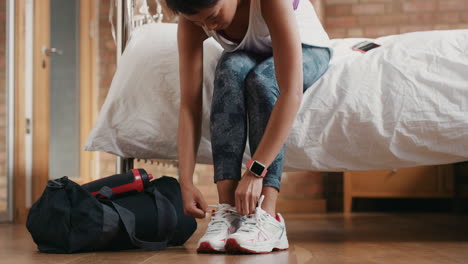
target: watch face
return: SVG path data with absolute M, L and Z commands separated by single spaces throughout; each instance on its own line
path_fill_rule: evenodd
M 250 169 L 250 171 L 251 171 L 259 176 L 263 173 L 264 169 L 264 166 L 259 163 L 256 161 L 255 160 Z

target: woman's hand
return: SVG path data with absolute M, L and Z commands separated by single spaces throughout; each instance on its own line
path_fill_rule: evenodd
M 247 215 L 252 213 L 255 211 L 257 202 L 261 194 L 262 189 L 263 185 L 263 178 L 259 178 L 255 176 L 251 172 L 247 170 L 240 181 L 236 190 L 235 195 L 236 210 L 237 210 L 239 214 L 243 215 Z
M 181 185 L 182 198 L 183 200 L 184 214 L 190 216 L 198 218 L 204 218 L 208 210 L 208 206 L 201 193 L 193 184 L 189 184 L 185 185 Z

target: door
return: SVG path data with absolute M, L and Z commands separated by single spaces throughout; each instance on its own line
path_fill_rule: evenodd
M 93 115 L 96 111 L 96 98 L 93 98 L 96 76 L 95 67 L 96 53 L 94 47 L 95 40 L 93 33 L 96 10 L 92 0 L 36 0 L 34 4 L 34 47 L 32 129 L 32 198 L 33 202 L 39 198 L 48 180 L 67 176 L 80 183 L 92 178 L 92 155 L 81 149 L 93 123 Z

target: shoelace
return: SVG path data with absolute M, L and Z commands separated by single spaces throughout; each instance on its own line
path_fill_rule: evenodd
M 237 231 L 238 232 L 245 232 L 247 233 L 254 232 L 258 226 L 261 226 L 262 224 L 263 219 L 262 215 L 266 213 L 261 208 L 257 208 L 255 213 L 251 214 L 246 217 L 242 217 L 241 221 L 241 225 Z
M 254 213 L 251 214 L 247 216 L 243 216 L 241 220 L 241 225 L 237 231 L 238 232 L 247 232 L 245 233 L 255 232 L 255 229 L 262 225 L 262 222 L 264 218 L 262 216 L 267 214 L 261 207 L 262 204 L 264 199 L 264 195 L 262 195 L 259 199 L 257 207 Z
M 225 219 L 229 214 L 239 215 L 237 212 L 224 206 L 218 205 L 214 206 L 213 207 L 219 208 L 217 210 L 212 212 L 212 217 L 210 222 L 208 226 L 207 233 L 212 233 L 217 232 L 225 228 L 226 224 L 228 224 Z

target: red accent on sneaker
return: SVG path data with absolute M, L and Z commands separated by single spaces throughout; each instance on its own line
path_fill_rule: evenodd
M 276 214 L 276 215 L 275 219 L 279 222 L 281 223 L 281 219 L 279 215 L 280 214 Z
M 266 241 L 268 239 L 263 233 L 259 232 L 257 236 L 257 239 L 260 240 L 263 238 L 263 241 Z
M 277 248 L 273 248 L 272 251 L 285 251 L 289 249 L 287 248 L 283 249 Z
M 269 253 L 271 252 L 265 251 L 255 251 L 244 248 L 240 246 L 238 242 L 233 238 L 231 238 L 227 240 L 225 247 L 226 251 L 230 253 L 238 253 L 257 254 L 264 254 Z
M 222 251 L 215 250 L 211 245 L 209 242 L 202 242 L 198 248 L 197 247 L 197 252 L 200 253 L 222 253 Z

